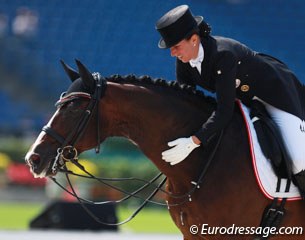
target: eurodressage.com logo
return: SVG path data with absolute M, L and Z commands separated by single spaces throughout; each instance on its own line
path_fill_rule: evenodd
M 192 225 L 189 230 L 190 230 L 190 233 L 194 235 L 199 234 L 208 236 L 209 235 L 257 235 L 261 236 L 266 237 L 270 235 L 302 235 L 303 233 L 303 227 L 282 227 L 278 229 L 274 227 L 239 227 L 234 225 L 236 224 L 232 224 L 232 226 L 228 227 L 211 227 L 207 224 L 203 224 L 201 225 Z

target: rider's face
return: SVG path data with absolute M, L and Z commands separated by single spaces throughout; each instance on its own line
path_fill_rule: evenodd
M 190 39 L 185 39 L 181 41 L 172 47 L 170 49 L 170 53 L 172 57 L 176 57 L 180 60 L 185 63 L 189 62 L 191 59 L 195 59 L 197 57 L 198 53 L 198 49 L 199 49 L 197 41 L 197 35 L 193 35 Z

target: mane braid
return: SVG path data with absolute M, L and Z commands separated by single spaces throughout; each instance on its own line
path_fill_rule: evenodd
M 180 91 L 195 95 L 202 97 L 208 102 L 215 103 L 215 99 L 213 97 L 207 96 L 201 91 L 196 89 L 192 86 L 185 84 L 180 84 L 176 81 L 168 81 L 164 79 L 160 78 L 152 78 L 149 76 L 145 75 L 138 77 L 132 74 L 123 76 L 116 74 L 108 77 L 106 77 L 106 81 L 113 82 L 122 84 L 126 83 L 137 84 L 141 84 L 141 83 L 154 85 L 158 86 L 171 88 Z

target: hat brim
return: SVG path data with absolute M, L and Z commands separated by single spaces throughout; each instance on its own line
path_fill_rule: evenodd
M 162 49 L 166 49 L 171 47 L 173 46 L 167 46 L 164 40 L 163 39 L 162 37 L 159 41 L 158 46 L 158 47 Z M 203 17 L 201 16 L 195 16 L 194 18 L 196 21 L 197 22 L 197 26 L 203 21 Z

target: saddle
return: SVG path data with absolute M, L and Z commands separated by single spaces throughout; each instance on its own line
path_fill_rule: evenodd
M 253 100 L 250 110 L 250 117 L 253 123 L 261 149 L 266 158 L 271 162 L 272 169 L 273 169 L 278 179 L 277 187 L 277 191 L 279 190 L 282 178 L 288 179 L 286 187 L 286 191 L 289 191 L 291 181 L 293 177 L 292 170 L 292 161 L 287 151 L 281 134 L 277 126 L 270 116 L 262 103 L 257 100 Z M 271 204 L 266 207 L 263 213 L 260 225 L 262 227 L 279 227 L 284 217 L 286 211 L 284 207 L 286 202 L 286 198 L 282 199 L 282 201 L 279 201 L 278 198 L 274 198 Z M 267 236 L 259 235 L 254 239 L 264 240 L 262 239 L 267 239 L 272 235 L 268 234 Z
M 284 178 L 292 180 L 292 160 L 289 155 L 285 146 L 284 141 L 276 123 L 272 119 L 265 108 L 265 107 L 261 102 L 257 100 L 253 100 L 250 109 L 250 116 L 257 134 L 259 144 L 260 144 L 262 151 L 265 156 L 271 163 L 272 168 L 279 179 Z

